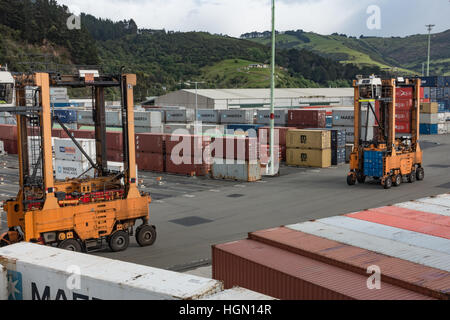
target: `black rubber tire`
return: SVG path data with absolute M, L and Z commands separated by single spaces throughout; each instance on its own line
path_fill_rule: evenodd
M 137 243 L 142 247 L 145 247 L 153 245 L 156 241 L 157 235 L 156 229 L 152 226 L 148 225 L 143 225 L 139 227 L 138 227 L 136 231 L 136 235 L 135 235 Z
M 387 178 L 386 179 L 384 184 L 384 188 L 387 189 L 391 189 L 393 184 L 392 179 L 393 178 L 389 177 Z
M 351 186 L 355 185 L 357 180 L 355 176 L 353 175 L 348 175 L 347 178 L 347 183 L 350 187 Z
M 397 187 L 401 185 L 403 181 L 402 175 L 400 174 L 393 176 L 393 186 Z
M 58 248 L 65 250 L 76 252 L 80 252 L 82 251 L 82 247 L 80 243 L 80 242 L 75 239 L 67 239 L 58 244 Z
M 108 244 L 109 244 L 110 249 L 114 252 L 119 252 L 124 251 L 128 248 L 129 244 L 129 236 L 128 232 L 127 232 L 121 230 L 114 232 L 109 238 Z
M 416 172 L 416 177 L 418 181 L 420 181 L 424 180 L 425 176 L 424 169 L 422 168 L 418 168 Z
M 358 183 L 363 184 L 364 184 L 366 180 L 366 176 L 364 174 L 360 173 L 357 174 L 357 179 Z
M 413 183 L 417 181 L 417 176 L 415 171 L 412 171 L 410 175 L 408 175 L 408 181 L 409 183 Z

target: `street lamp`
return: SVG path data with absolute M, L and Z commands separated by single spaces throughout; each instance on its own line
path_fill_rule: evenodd
M 436 25 L 430 24 L 428 25 L 426 25 L 426 26 L 428 30 L 429 35 L 428 36 L 428 54 L 427 71 L 427 75 L 429 78 L 430 74 L 430 61 L 431 43 L 431 32 L 434 26 Z

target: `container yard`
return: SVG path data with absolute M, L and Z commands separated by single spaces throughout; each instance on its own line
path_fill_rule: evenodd
M 246 2 L 184 3 L 174 0 L 169 11 L 163 1 L 156 7 L 148 1 L 115 1 L 116 11 L 102 8 L 102 18 L 94 16 L 99 4 L 75 8 L 65 0 L 21 1 L 2 0 L 0 51 L 0 300 L 79 300 L 154 301 L 168 319 L 255 319 L 290 318 L 306 307 L 338 313 L 340 308 L 318 308 L 311 302 L 337 301 L 348 317 L 349 310 L 343 301 L 450 301 L 450 76 L 448 70 L 448 19 L 424 11 L 413 1 L 408 2 L 408 18 L 397 14 L 399 4 L 354 4 L 352 9 L 326 1 L 266 3 L 253 8 Z M 253 19 L 268 19 L 258 9 L 272 7 L 272 31 Z M 258 31 L 237 34 L 244 20 Z M 295 30 L 278 30 L 276 21 L 282 18 L 283 25 L 295 25 Z M 370 15 L 362 28 L 356 14 Z M 393 17 L 399 30 L 387 30 Z M 316 33 L 319 28 L 331 30 L 328 35 Z M 235 18 L 224 17 L 226 12 L 234 12 Z M 204 20 L 205 7 L 212 18 Z M 158 21 L 143 13 L 153 12 Z M 285 6 L 278 14 L 274 7 Z M 400 307 L 401 313 L 414 310 Z

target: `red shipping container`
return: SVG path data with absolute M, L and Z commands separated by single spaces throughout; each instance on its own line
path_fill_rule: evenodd
M 136 153 L 136 162 L 139 170 L 157 172 L 165 172 L 165 166 L 164 155 L 160 153 L 145 153 L 140 152 Z
M 95 139 L 95 133 L 94 131 L 86 130 L 76 130 L 72 131 L 73 136 L 78 139 Z
M 401 110 L 411 110 L 413 106 L 413 102 L 412 99 L 400 99 L 396 100 L 396 109 Z
M 17 134 L 17 126 L 15 125 L 0 125 L 0 139 L 11 140 L 17 140 L 18 135 Z
M 286 146 L 286 139 L 287 131 L 291 128 L 287 127 L 275 127 L 275 140 L 276 142 L 278 138 L 279 144 L 281 146 Z M 270 127 L 263 127 L 258 130 L 258 135 L 260 144 L 268 144 L 270 141 Z
M 122 132 L 117 132 L 107 131 L 106 133 L 106 137 L 107 149 L 109 150 L 113 150 L 122 151 L 123 149 L 123 139 Z
M 421 87 L 420 92 L 420 98 L 423 99 L 425 97 L 424 92 L 424 87 Z
M 14 155 L 18 154 L 18 150 L 17 141 L 15 140 L 4 140 L 0 138 L 1 142 L 2 140 L 4 145 L 4 149 L 8 154 L 12 154 Z
M 373 265 L 377 265 L 383 271 L 381 275 L 381 281 L 423 294 L 439 299 L 448 300 L 449 296 L 448 289 L 450 286 L 450 274 L 445 271 L 436 269 L 394 257 L 388 256 L 353 246 L 348 245 L 291 229 L 281 227 L 277 228 L 255 232 L 249 234 L 249 239 L 282 249 L 287 251 L 335 266 L 363 275 L 367 275 L 367 268 Z
M 140 134 L 136 134 L 136 151 L 138 152 L 153 153 L 164 154 L 164 145 L 165 135 L 163 134 L 143 133 L 138 133 Z
M 211 142 L 211 138 L 198 135 L 166 135 L 165 142 L 166 150 L 166 154 L 171 154 L 175 151 L 177 154 L 189 156 L 201 156 L 204 152 Z M 186 148 L 181 149 L 185 144 Z
M 107 160 L 109 161 L 118 162 L 122 162 L 124 161 L 123 156 L 123 151 L 108 149 L 107 152 Z
M 288 117 L 288 123 L 289 127 L 295 127 L 316 128 L 326 128 L 326 110 L 289 110 Z
M 259 156 L 259 158 L 262 164 L 266 164 L 269 162 L 270 158 L 270 146 L 268 145 L 260 145 Z M 275 149 L 275 159 L 277 156 L 279 160 L 283 160 L 282 150 L 281 150 L 280 146 L 275 146 L 274 151 Z
M 258 138 L 241 137 L 235 136 L 237 137 L 218 137 L 212 138 L 212 142 L 210 146 L 212 157 L 224 159 L 230 159 L 250 161 L 257 160 L 258 158 Z
M 412 99 L 413 97 L 413 88 L 396 88 L 396 99 Z
M 169 173 L 185 175 L 196 176 L 206 176 L 210 171 L 211 166 L 207 164 L 194 164 L 195 159 L 191 159 L 190 163 L 185 163 L 177 164 L 173 161 L 171 156 L 167 155 L 165 163 L 166 165 L 166 172 Z
M 222 281 L 226 290 L 238 286 L 282 300 L 407 300 L 433 300 L 430 297 L 383 282 L 380 290 L 370 290 L 367 285 L 368 274 L 362 275 L 316 260 L 253 240 L 243 240 L 224 244 L 213 246 L 212 259 L 213 279 Z
M 411 123 L 409 122 L 405 122 L 397 120 L 396 123 L 396 133 L 411 133 Z
M 396 121 L 401 122 L 410 122 L 411 120 L 411 111 L 407 110 L 396 110 Z

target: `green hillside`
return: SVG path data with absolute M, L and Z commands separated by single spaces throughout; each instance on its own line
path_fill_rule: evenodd
M 282 34 L 277 34 L 277 47 L 289 49 L 291 48 L 306 49 L 320 55 L 340 62 L 344 64 L 353 63 L 359 66 L 377 66 L 383 69 L 388 69 L 397 68 L 399 73 L 414 74 L 420 74 L 422 70 L 422 63 L 426 61 L 427 45 L 427 35 L 415 35 L 403 38 L 397 37 L 386 38 L 372 37 L 365 37 L 359 38 L 336 34 L 330 35 L 321 35 L 314 33 L 299 31 L 288 31 Z M 448 74 L 450 65 L 447 58 L 450 57 L 450 30 L 432 36 L 433 46 L 430 67 L 432 74 Z M 254 42 L 266 45 L 270 45 L 270 37 L 265 36 L 249 39 Z M 250 33 L 244 36 L 250 36 Z

